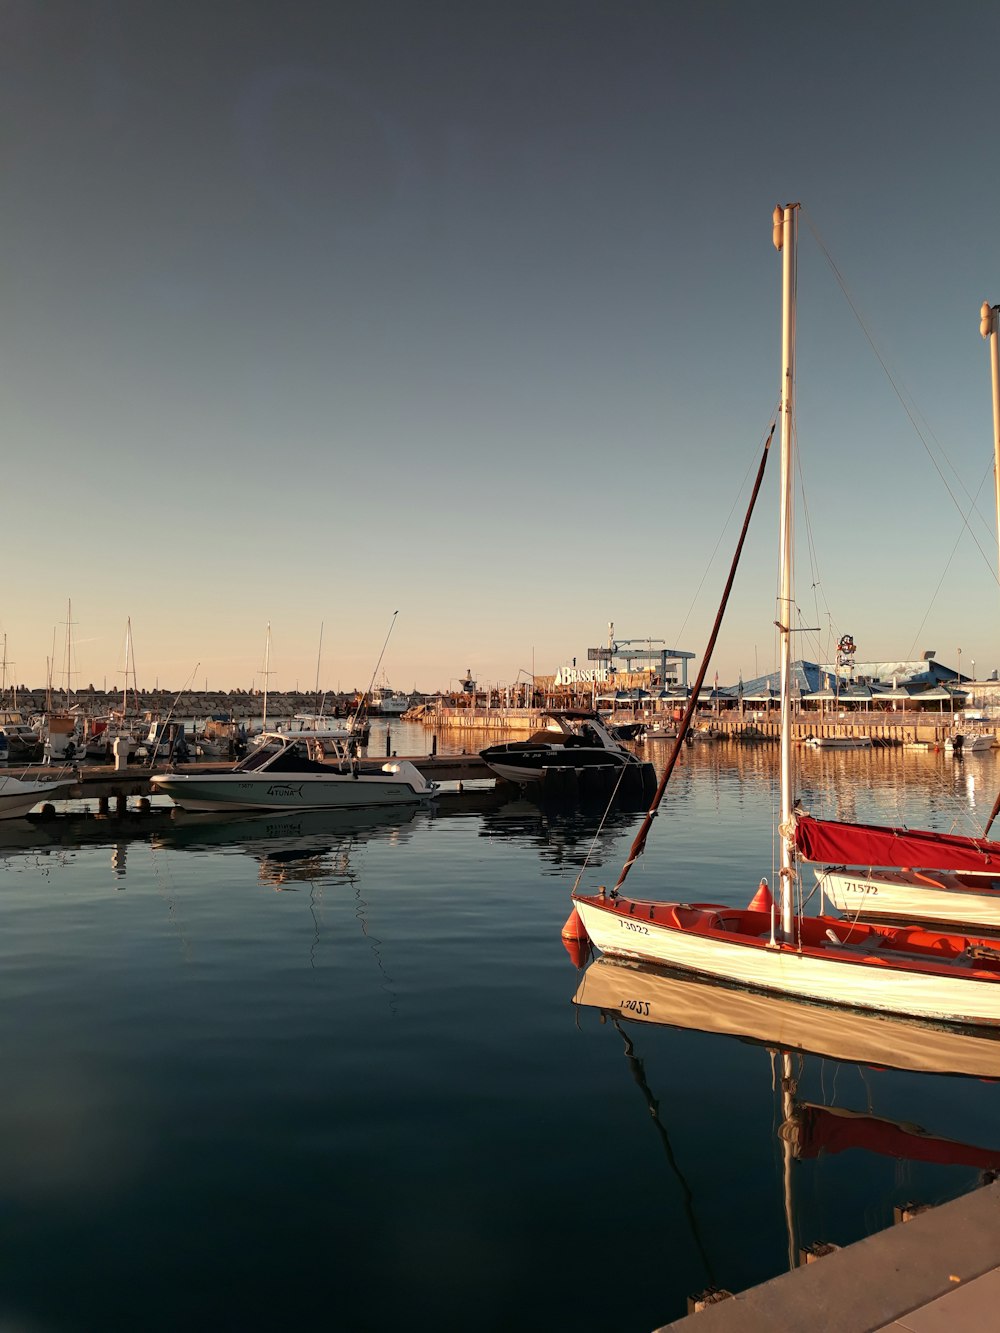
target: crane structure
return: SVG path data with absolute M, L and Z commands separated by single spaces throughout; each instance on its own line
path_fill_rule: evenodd
M 679 649 L 663 647 L 654 649 L 653 645 L 665 645 L 665 640 L 647 636 L 640 638 L 615 638 L 614 623 L 610 622 L 609 627 L 608 643 L 606 648 L 592 648 L 587 651 L 589 660 L 606 662 L 613 667 L 616 660 L 624 661 L 626 673 L 632 671 L 634 662 L 646 663 L 652 668 L 652 664 L 657 664 L 659 677 L 662 683 L 666 684 L 668 677 L 667 663 L 675 667 L 670 676 L 676 680 L 678 675 L 676 667 L 679 666 L 679 683 L 686 688 L 688 684 L 688 662 L 694 659 L 696 654 Z

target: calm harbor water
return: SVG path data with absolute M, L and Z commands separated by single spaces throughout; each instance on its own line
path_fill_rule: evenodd
M 592 888 L 617 874 L 640 815 L 544 812 L 521 798 L 500 803 L 486 793 L 433 811 L 384 817 L 161 821 L 148 836 L 47 844 L 0 825 L 4 928 L 0 936 L 0 1054 L 7 1077 L 0 1119 L 4 1276 L 0 1290 L 0 1327 L 32 1330 L 301 1327 L 384 1330 L 395 1326 L 647 1330 L 684 1313 L 687 1295 L 717 1284 L 736 1291 L 788 1268 L 788 1183 L 799 1241 L 847 1243 L 890 1223 L 895 1204 L 944 1201 L 975 1185 L 986 1157 L 965 1151 L 949 1166 L 855 1147 L 788 1164 L 782 1150 L 780 1062 L 766 1047 L 725 1035 L 631 1021 L 627 989 L 613 1015 L 572 1001 L 580 978 L 559 941 L 575 876 Z M 745 903 L 771 867 L 776 749 L 721 743 L 688 749 L 629 888 L 635 894 Z M 802 803 L 818 812 L 971 831 L 982 827 L 1000 779 L 995 757 L 881 751 L 802 754 Z M 793 1059 L 798 1100 L 922 1126 L 928 1134 L 1000 1153 L 1000 1084 L 802 1056 Z M 394 750 L 426 753 L 427 733 L 393 723 Z

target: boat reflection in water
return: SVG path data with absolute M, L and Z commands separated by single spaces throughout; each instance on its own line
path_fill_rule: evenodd
M 535 848 L 538 852 L 546 874 L 564 874 L 567 868 L 600 867 L 619 856 L 621 836 L 633 828 L 636 821 L 635 813 L 615 807 L 608 809 L 599 822 L 579 809 L 546 809 L 528 798 L 519 797 L 483 810 L 478 836 L 493 841 L 506 841 L 518 846 Z
M 590 964 L 580 981 L 573 1003 L 610 1011 L 623 1018 L 687 1029 L 735 1036 L 764 1045 L 846 1062 L 914 1072 L 948 1074 L 1000 1080 L 1000 1029 L 965 1030 L 851 1010 L 836 1010 L 791 999 L 731 988 L 646 966 L 600 958 Z
M 847 1243 L 891 1222 L 886 1184 L 869 1163 L 859 1168 L 839 1161 L 829 1168 L 833 1175 L 797 1178 L 804 1162 L 857 1149 L 893 1160 L 888 1188 L 900 1206 L 912 1184 L 900 1175 L 900 1161 L 958 1169 L 958 1174 L 922 1178 L 935 1203 L 983 1183 L 982 1172 L 1000 1172 L 1000 1148 L 928 1132 L 914 1122 L 877 1115 L 872 1104 L 877 1087 L 898 1113 L 901 1094 L 905 1111 L 948 1115 L 959 1126 L 969 1114 L 966 1097 L 953 1097 L 944 1075 L 965 1076 L 964 1090 L 991 1099 L 1000 1076 L 1000 1035 L 824 1007 L 697 980 L 665 970 L 600 957 L 580 977 L 573 1003 L 580 1009 L 595 1010 L 618 1031 L 633 1078 L 643 1094 L 673 1172 L 681 1183 L 687 1221 L 710 1287 L 741 1289 L 775 1275 L 773 1254 L 748 1268 L 730 1244 L 726 1249 L 726 1276 L 720 1277 L 696 1214 L 694 1193 L 683 1173 L 660 1109 L 669 1104 L 678 1120 L 692 1118 L 691 1098 L 698 1085 L 679 1075 L 691 1048 L 669 1045 L 673 1096 L 655 1096 L 636 1046 L 645 1037 L 653 1049 L 663 1049 L 651 1027 L 677 1042 L 676 1033 L 717 1034 L 765 1049 L 769 1062 L 771 1121 L 780 1155 L 787 1267 L 793 1269 L 829 1247 L 815 1242 Z M 760 1123 L 761 1108 L 754 1105 L 751 1054 L 749 1070 L 730 1053 L 710 1066 L 725 1070 L 728 1100 L 738 1079 L 739 1108 L 732 1111 L 732 1143 L 741 1145 L 741 1171 L 729 1179 L 732 1194 L 745 1170 L 747 1195 L 760 1196 L 752 1186 L 752 1123 Z M 839 1208 L 844 1215 L 832 1223 L 844 1234 L 809 1237 L 814 1245 L 803 1247 L 803 1204 L 809 1200 L 812 1227 L 829 1227 Z M 861 1093 L 861 1109 L 829 1104 L 830 1091 Z M 860 1191 L 862 1202 L 845 1209 L 844 1202 Z M 692 1114 L 696 1124 L 705 1112 L 700 1108 Z M 758 1231 L 767 1231 L 768 1222 L 761 1218 Z M 984 1117 L 992 1125 L 993 1106 Z
M 175 811 L 170 827 L 152 836 L 152 848 L 200 852 L 208 850 L 246 854 L 259 861 L 259 879 L 279 890 L 294 887 L 295 883 L 331 877 L 341 880 L 351 880 L 350 853 L 375 833 L 385 839 L 408 839 L 419 808 L 410 804 L 359 810 L 304 811 L 294 814 L 192 814 Z

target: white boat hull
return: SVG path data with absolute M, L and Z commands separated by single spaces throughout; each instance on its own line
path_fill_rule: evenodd
M 349 773 L 270 775 L 266 772 L 233 774 L 158 774 L 150 778 L 154 791 L 169 796 L 180 808 L 191 811 L 353 809 L 383 806 L 419 804 L 437 794 L 438 784 L 425 782 L 415 770 L 410 778 L 405 771 L 413 766 L 398 764 L 399 775 L 380 773 L 353 775 Z
M 986 751 L 992 749 L 996 742 L 996 736 L 991 733 L 964 735 L 961 749 L 963 753 Z M 945 749 L 954 750 L 953 738 L 949 737 L 945 741 Z
M 814 736 L 806 739 L 805 743 L 813 748 L 828 749 L 872 749 L 872 740 L 868 737 Z
M 816 870 L 816 877 L 827 900 L 838 911 L 865 919 L 898 920 L 915 920 L 949 926 L 1000 932 L 1000 889 L 991 886 L 1000 882 L 983 877 L 982 887 L 978 887 L 944 872 L 879 871 L 865 872 L 837 868 Z
M 41 802 L 64 796 L 74 782 L 28 782 L 10 776 L 0 777 L 0 819 L 8 819 L 24 817 L 37 805 Z
M 986 977 L 955 967 L 946 974 L 920 966 L 909 966 L 905 959 L 875 956 L 832 945 L 820 953 L 801 951 L 794 945 L 770 945 L 766 939 L 740 935 L 727 939 L 722 929 L 704 933 L 650 921 L 646 909 L 652 906 L 666 918 L 675 904 L 642 904 L 632 913 L 576 897 L 575 905 L 592 943 L 606 955 L 685 969 L 734 984 L 831 1004 L 963 1024 L 1000 1025 L 1000 973 Z M 830 917 L 830 928 L 843 927 L 842 923 Z

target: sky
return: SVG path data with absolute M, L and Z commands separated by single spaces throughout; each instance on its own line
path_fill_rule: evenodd
M 797 429 L 801 465 L 796 582 L 802 656 L 825 661 L 846 632 L 864 660 L 908 660 L 934 649 L 940 661 L 984 677 L 1000 664 L 989 352 L 978 331 L 981 302 L 1000 302 L 1000 194 L 993 64 L 1000 45 L 1000 7 L 990 3 L 793 3 L 558 0 L 144 3 L 139 0 L 0 0 L 1 282 L 0 399 L 5 445 L 5 575 L 0 612 L 11 682 L 109 686 L 123 680 L 127 623 L 140 688 L 260 688 L 283 689 L 354 689 L 384 677 L 397 690 L 450 690 L 469 669 L 482 686 L 552 672 L 615 635 L 703 653 L 779 391 L 780 261 L 770 238 L 774 204 L 799 202 Z M 774 668 L 778 458 L 772 458 L 711 669 L 727 684 Z

